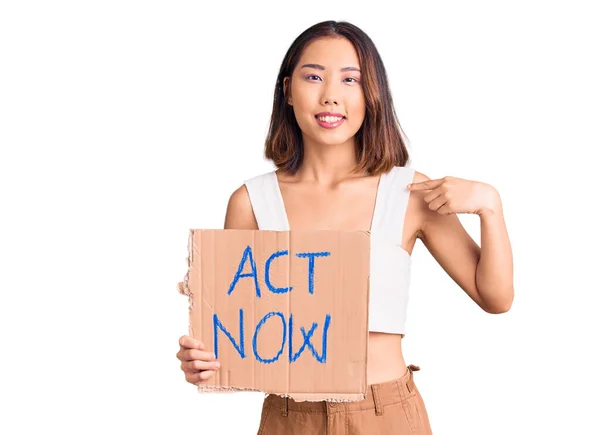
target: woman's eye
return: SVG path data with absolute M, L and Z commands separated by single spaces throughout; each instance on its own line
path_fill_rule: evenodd
M 312 79 L 315 78 L 319 80 L 321 80 L 321 78 L 319 76 L 315 75 L 310 75 L 306 77 L 306 78 L 311 81 L 315 81 Z M 348 77 L 343 80 L 351 80 L 358 83 L 359 81 L 359 80 L 353 77 Z

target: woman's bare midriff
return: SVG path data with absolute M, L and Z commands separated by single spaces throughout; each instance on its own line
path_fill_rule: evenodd
M 406 373 L 407 369 L 402 350 L 402 340 L 400 334 L 393 334 L 374 332 L 369 332 L 369 345 L 367 365 L 367 384 L 369 385 L 388 381 L 402 377 Z

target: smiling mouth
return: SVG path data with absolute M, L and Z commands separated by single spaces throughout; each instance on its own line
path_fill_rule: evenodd
M 343 117 L 331 116 L 327 116 L 321 117 L 315 116 L 315 120 L 316 119 L 319 126 L 326 129 L 334 129 L 338 127 L 343 124 L 346 118 L 342 116 Z
M 320 121 L 325 123 L 329 123 L 332 124 L 340 121 L 346 118 L 344 117 L 328 116 L 324 116 L 318 117 L 320 116 L 315 115 L 315 118 Z

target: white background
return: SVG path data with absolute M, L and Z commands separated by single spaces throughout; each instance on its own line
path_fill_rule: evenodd
M 187 332 L 188 301 L 175 288 L 186 272 L 187 238 L 189 228 L 222 228 L 228 196 L 246 179 L 274 168 L 262 158 L 276 76 L 283 56 L 295 37 L 312 24 L 328 19 L 347 20 L 365 30 L 376 43 L 387 69 L 400 122 L 409 137 L 412 166 L 432 178 L 450 175 L 490 183 L 500 191 L 514 254 L 516 296 L 510 312 L 494 316 L 481 311 L 445 273 L 419 241 L 415 248 L 405 359 L 423 369 L 414 376 L 426 403 L 434 434 L 599 434 L 598 409 L 598 268 L 599 254 L 597 161 L 599 108 L 598 17 L 590 2 L 473 1 L 237 3 L 108 1 L 1 2 L 0 10 L 0 261 L 1 405 L 0 432 L 10 434 L 256 433 L 263 394 L 203 395 L 185 381 L 176 357 L 178 338 Z M 474 240 L 480 241 L 478 216 L 459 216 Z

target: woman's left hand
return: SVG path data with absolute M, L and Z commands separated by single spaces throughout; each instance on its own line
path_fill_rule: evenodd
M 409 184 L 407 188 L 411 191 L 417 191 L 432 190 L 423 197 L 430 209 L 442 215 L 465 213 L 481 215 L 487 212 L 494 212 L 498 210 L 500 206 L 500 197 L 496 189 L 491 185 L 481 182 L 468 180 L 450 176 L 446 176 L 440 179 L 432 179 L 421 182 Z

